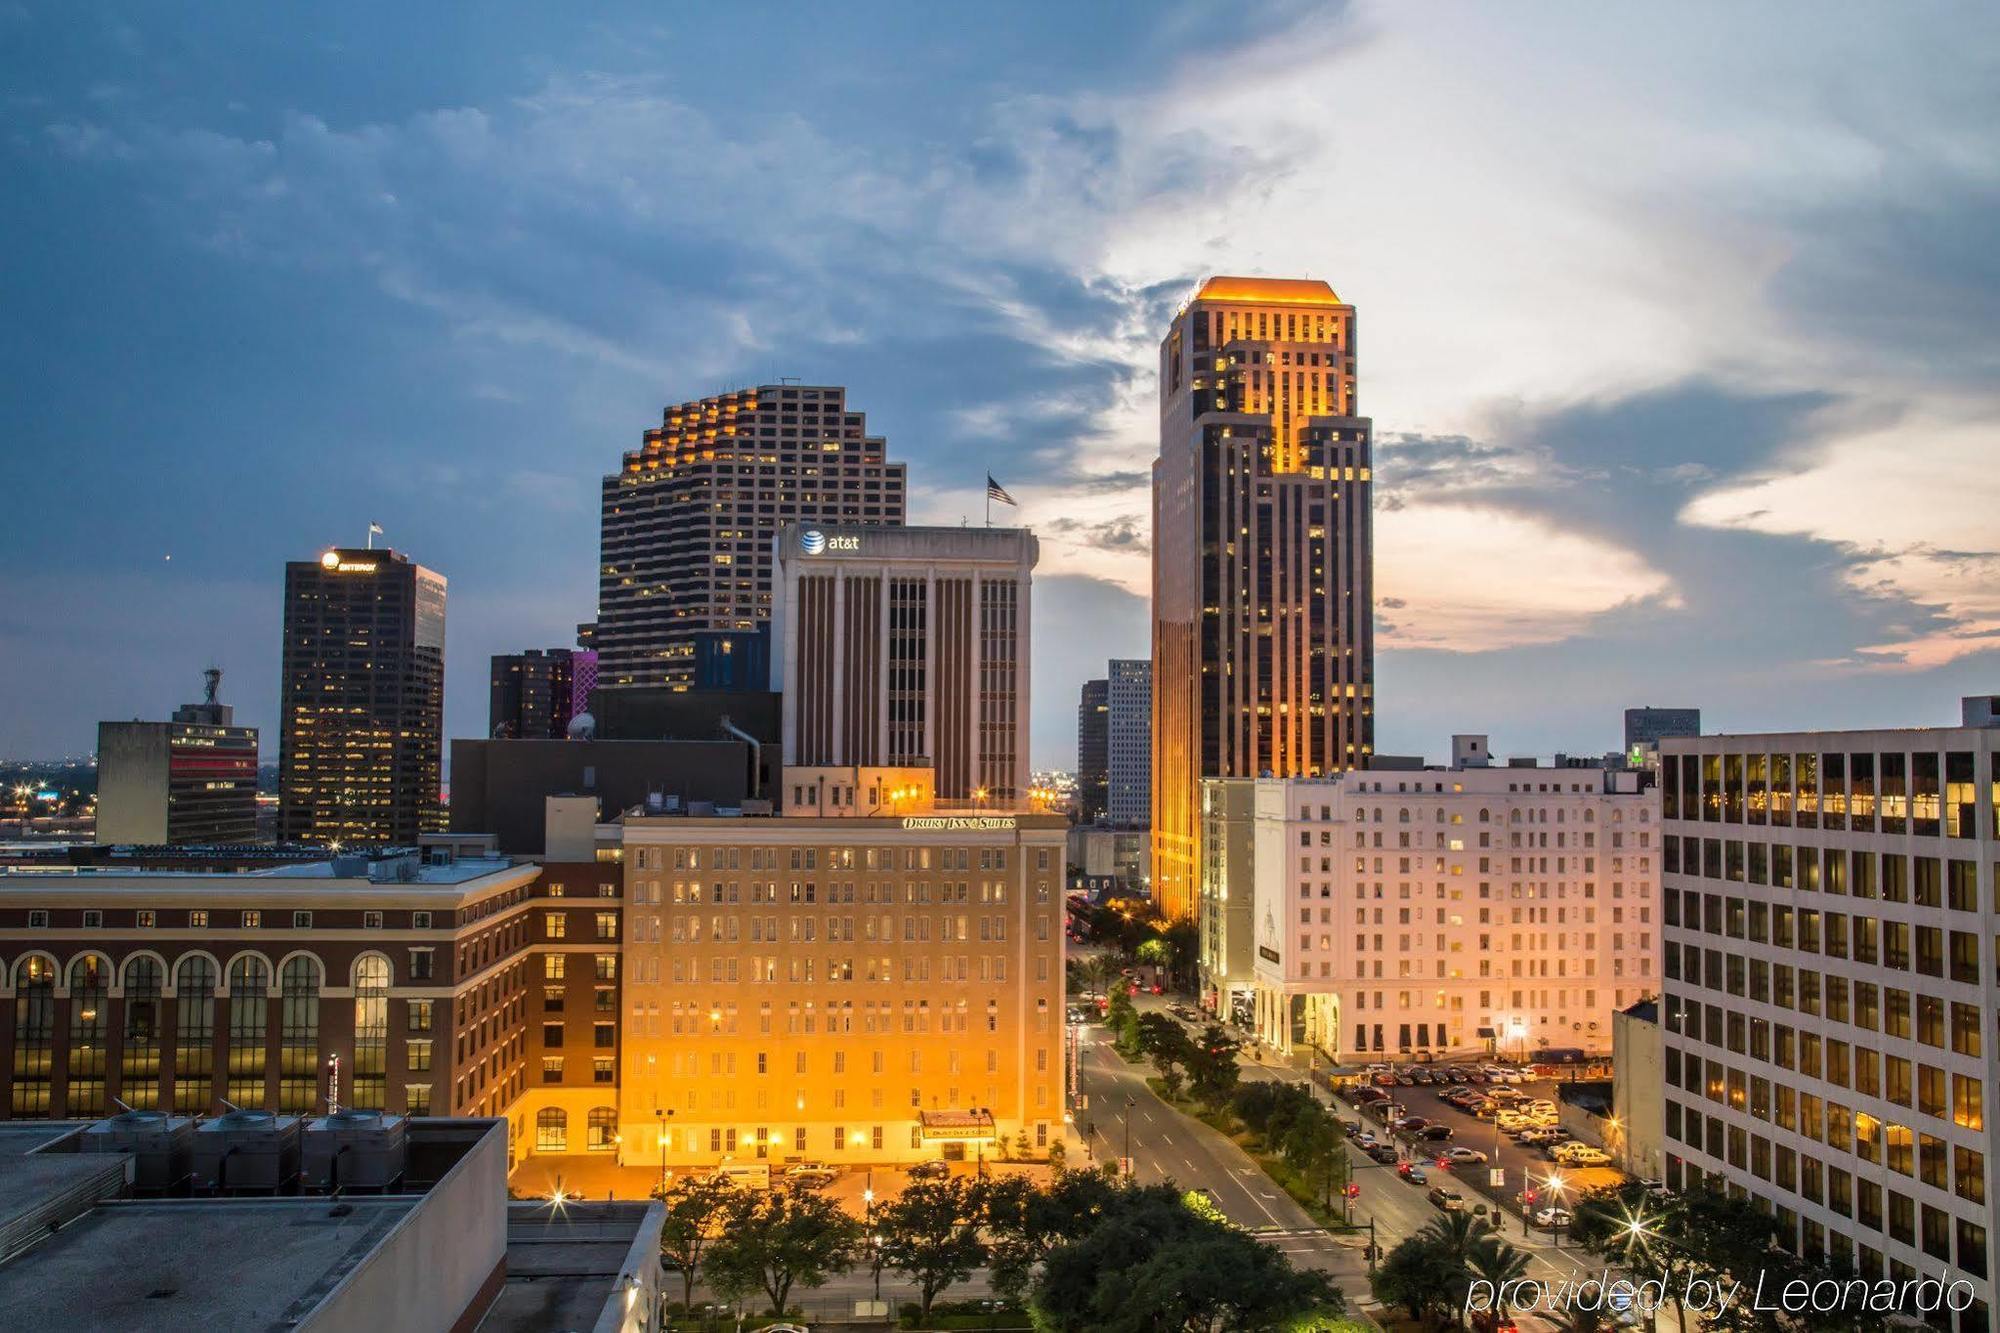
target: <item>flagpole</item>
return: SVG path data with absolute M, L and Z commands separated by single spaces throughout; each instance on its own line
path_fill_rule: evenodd
M 988 470 L 985 491 L 985 527 L 991 529 L 992 480 Z

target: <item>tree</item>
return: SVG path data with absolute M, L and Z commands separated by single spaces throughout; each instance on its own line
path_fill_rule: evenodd
M 1313 1194 L 1323 1197 L 1326 1208 L 1332 1209 L 1335 1186 L 1345 1185 L 1347 1160 L 1344 1137 L 1329 1115 L 1315 1107 L 1315 1114 L 1298 1117 L 1292 1124 L 1282 1146 L 1285 1155 Z
M 1140 963 L 1164 969 L 1168 968 L 1171 962 L 1171 950 L 1163 939 L 1155 937 L 1141 942 L 1135 951 L 1134 957 Z
M 1412 1321 L 1423 1321 L 1434 1316 L 1455 1319 L 1462 1307 L 1463 1266 L 1444 1241 L 1427 1232 L 1421 1232 L 1392 1248 L 1370 1277 L 1371 1292 L 1381 1304 L 1403 1309 Z
M 1118 1187 L 1104 1170 L 1088 1169 L 1061 1173 L 1047 1188 L 1038 1188 L 1026 1177 L 1007 1177 L 987 1182 L 984 1193 L 991 1282 L 997 1292 L 1016 1299 L 1025 1292 L 1034 1268 L 1055 1245 L 1086 1235 L 1117 1197 Z
M 1061 1175 L 1065 1171 L 1067 1151 L 1065 1142 L 1061 1137 L 1051 1139 L 1047 1152 L 1047 1160 L 1052 1172 L 1057 1175 Z
M 664 1197 L 665 1215 L 661 1233 L 661 1258 L 663 1267 L 680 1272 L 684 1283 L 684 1305 L 691 1306 L 698 1270 L 705 1252 L 718 1233 L 726 1206 L 736 1191 L 727 1180 L 689 1176 L 677 1181 Z
M 987 1248 L 980 1235 L 985 1213 L 984 1189 L 977 1183 L 955 1176 L 938 1180 L 912 1182 L 902 1193 L 877 1211 L 876 1226 L 885 1265 L 907 1276 L 919 1289 L 921 1319 L 927 1319 L 936 1295 L 951 1285 L 964 1281 L 987 1260 Z
M 1191 974 L 1191 965 L 1198 955 L 1199 941 L 1199 926 L 1193 919 L 1180 919 L 1169 923 L 1164 927 L 1161 938 L 1167 947 L 1170 973 L 1174 979 L 1176 989 L 1193 989 L 1188 984 Z
M 863 1229 L 835 1201 L 797 1184 L 782 1191 L 763 1193 L 735 1190 L 724 1208 L 721 1233 L 710 1243 L 708 1261 L 711 1286 L 732 1300 L 761 1288 L 771 1301 L 773 1312 L 782 1314 L 793 1286 L 815 1287 L 853 1266 L 853 1251 Z
M 1489 1237 L 1474 1249 L 1468 1265 L 1469 1276 L 1482 1284 L 1491 1297 L 1486 1310 L 1475 1311 L 1473 1321 L 1476 1327 L 1487 1330 L 1499 1328 L 1502 1319 L 1503 1303 L 1499 1294 L 1527 1274 L 1531 1262 L 1528 1254 L 1497 1238 Z
M 1082 1233 L 1051 1246 L 1031 1298 L 1037 1325 L 1054 1333 L 1152 1333 L 1156 1330 L 1266 1329 L 1308 1312 L 1341 1308 L 1341 1298 L 1322 1273 L 1296 1271 L 1282 1253 L 1229 1226 L 1190 1211 L 1171 1186 L 1124 1186 L 1113 1191 Z
M 1240 1071 L 1228 1038 L 1218 1026 L 1210 1025 L 1193 1045 L 1188 1066 L 1189 1086 L 1194 1097 L 1212 1111 L 1229 1104 L 1239 1081 Z

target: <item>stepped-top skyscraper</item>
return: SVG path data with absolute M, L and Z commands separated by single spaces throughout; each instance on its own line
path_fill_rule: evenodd
M 1156 901 L 1169 917 L 1191 913 L 1200 872 L 1199 780 L 1203 777 L 1316 776 L 1367 765 L 1373 742 L 1371 421 L 1356 415 L 1355 312 L 1324 281 L 1211 277 L 1173 320 L 1160 349 L 1161 453 L 1153 468 L 1153 874 Z
M 667 407 L 660 427 L 645 431 L 641 448 L 625 455 L 622 470 L 603 479 L 599 619 L 582 634 L 598 652 L 599 689 L 741 687 L 743 655 L 762 650 L 757 632 L 771 617 L 774 533 L 787 521 L 901 526 L 905 518 L 905 467 L 885 460 L 885 441 L 867 434 L 864 414 L 848 411 L 843 387 L 779 384 L 750 388 Z
M 444 827 L 440 794 L 446 579 L 389 549 L 335 548 L 312 560 L 287 563 L 282 670 L 279 836 L 287 842 L 416 844 L 418 835 Z

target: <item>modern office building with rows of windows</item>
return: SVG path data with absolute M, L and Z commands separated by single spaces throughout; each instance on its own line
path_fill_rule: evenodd
M 758 651 L 757 630 L 771 618 L 774 534 L 787 520 L 899 527 L 905 519 L 906 466 L 886 461 L 884 439 L 867 434 L 864 415 L 848 409 L 844 387 L 762 385 L 669 406 L 617 472 L 603 478 L 598 620 L 579 632 L 596 653 L 600 689 L 744 687 L 750 677 L 740 667 Z
M 1710 1184 L 1764 1204 L 1799 1251 L 1836 1256 L 1870 1279 L 1946 1275 L 1972 1282 L 1980 1300 L 1959 1326 L 1986 1330 L 1995 1257 L 1990 1208 L 1996 1039 L 2000 1037 L 2000 902 L 1996 902 L 1995 804 L 2000 802 L 2000 699 L 1967 699 L 1960 728 L 1709 736 L 1662 740 L 1664 975 L 1662 1024 L 1667 1184 L 1685 1189 Z
M 1356 311 L 1322 281 L 1215 276 L 1207 280 L 1171 323 L 1160 349 L 1160 452 L 1153 469 L 1153 557 L 1150 806 L 1154 900 L 1170 919 L 1194 914 L 1201 867 L 1201 778 L 1323 776 L 1367 765 L 1373 744 L 1372 422 L 1356 414 Z

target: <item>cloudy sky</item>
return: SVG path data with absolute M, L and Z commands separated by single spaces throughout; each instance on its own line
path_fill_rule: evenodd
M 1967 5 L 757 5 L 441 6 L 208 4 L 197 22 L 146 3 L 0 5 L 0 755 L 85 751 L 100 717 L 163 716 L 217 662 L 243 719 L 274 725 L 282 565 L 383 523 L 393 544 L 450 577 L 448 730 L 483 733 L 487 654 L 563 642 L 594 612 L 595 486 L 667 402 L 784 376 L 841 384 L 910 468 L 915 520 L 976 520 L 989 467 L 1044 540 L 1036 593 L 1035 758 L 1070 763 L 1076 685 L 1112 655 L 1144 655 L 1156 342 L 1173 307 L 1209 271 L 1323 277 L 1359 309 L 1361 403 L 1378 430 L 1379 749 L 1437 755 L 1451 730 L 1488 730 L 1503 754 L 1614 748 L 1625 705 L 1700 705 L 1710 729 L 1945 723 L 1960 693 L 2000 686 L 2000 9 Z

